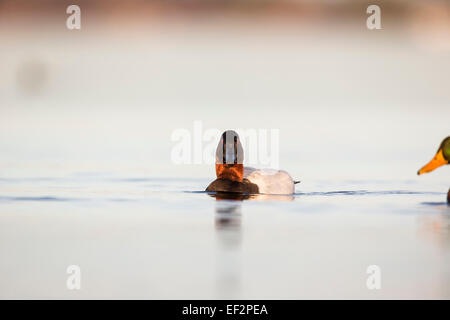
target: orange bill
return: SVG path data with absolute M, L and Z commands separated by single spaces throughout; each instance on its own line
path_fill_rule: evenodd
M 439 150 L 438 152 L 431 161 L 424 166 L 418 171 L 418 175 L 422 175 L 421 174 L 430 172 L 439 167 L 443 165 L 448 164 L 448 161 L 444 159 L 443 153 L 442 150 Z

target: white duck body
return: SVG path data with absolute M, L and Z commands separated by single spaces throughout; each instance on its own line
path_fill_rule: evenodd
M 259 193 L 264 194 L 276 194 L 281 195 L 292 194 L 295 192 L 294 183 L 293 179 L 287 172 L 282 170 L 268 169 L 256 169 L 248 167 L 244 167 L 244 178 L 248 179 L 252 183 L 256 184 L 259 189 Z

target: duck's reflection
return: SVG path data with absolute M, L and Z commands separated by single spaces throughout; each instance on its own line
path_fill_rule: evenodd
M 291 195 L 272 195 L 252 194 L 217 192 L 208 194 L 216 199 L 215 214 L 215 225 L 217 242 L 216 259 L 216 286 L 218 298 L 225 299 L 229 299 L 240 298 L 241 287 L 242 283 L 241 279 L 242 275 L 242 244 L 243 240 L 242 219 L 242 203 L 244 200 L 275 201 L 291 201 L 295 198 Z
M 419 225 L 419 235 L 437 245 L 437 246 L 447 250 L 450 248 L 450 211 L 448 212 L 443 212 L 439 214 L 432 214 L 422 215 L 418 217 Z
M 216 286 L 218 298 L 238 298 L 241 287 L 242 253 L 242 233 L 241 222 L 242 216 L 241 212 L 242 208 L 242 201 L 247 199 L 251 196 L 235 193 L 216 193 L 210 195 L 216 198 L 215 215 L 215 224 L 217 244 L 216 255 Z
M 443 296 L 448 296 L 450 293 L 450 258 L 449 254 L 450 244 L 450 208 L 444 202 L 439 205 L 433 204 L 430 211 L 425 214 L 419 215 L 418 220 L 419 223 L 418 234 L 421 238 L 425 239 L 427 243 L 433 244 L 437 250 L 434 252 L 440 256 L 440 270 L 442 270 L 441 274 L 440 289 Z
M 219 192 L 215 192 L 213 193 L 208 193 L 208 195 L 217 199 L 218 200 L 222 200 L 241 201 L 246 200 L 267 201 L 291 201 L 295 200 L 294 195 L 286 195 L 264 194 L 249 194 L 239 193 Z

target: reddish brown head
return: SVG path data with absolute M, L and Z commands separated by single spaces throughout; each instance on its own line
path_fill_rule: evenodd
M 216 153 L 216 171 L 217 179 L 225 179 L 229 180 L 242 182 L 243 178 L 244 169 L 243 164 L 243 149 L 238 135 L 235 131 L 227 130 L 222 135 L 217 148 Z

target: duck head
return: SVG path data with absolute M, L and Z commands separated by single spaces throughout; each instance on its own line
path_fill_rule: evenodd
M 216 150 L 216 173 L 217 179 L 223 179 L 235 181 L 242 182 L 244 170 L 243 165 L 243 149 L 238 135 L 235 131 L 231 130 L 226 130 L 221 136 L 218 146 Z
M 418 175 L 422 175 L 421 174 L 430 172 L 439 167 L 446 164 L 449 164 L 450 158 L 450 136 L 443 140 L 436 154 L 431 161 L 424 166 L 418 171 Z

